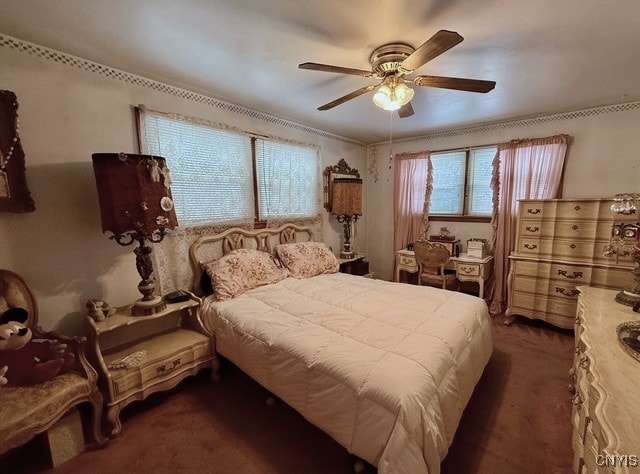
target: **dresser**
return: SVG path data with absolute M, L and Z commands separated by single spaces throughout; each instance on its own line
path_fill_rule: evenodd
M 575 322 L 575 337 L 576 345 L 574 363 L 570 373 L 570 390 L 573 394 L 572 420 L 573 430 L 572 442 L 574 454 L 574 473 L 628 473 L 640 472 L 640 393 L 640 361 L 625 351 L 618 339 L 616 327 L 623 322 L 640 320 L 640 314 L 633 312 L 631 308 L 613 301 L 618 291 L 591 287 L 578 287 L 579 294 Z
M 634 262 L 631 256 L 604 256 L 604 246 L 609 243 L 613 222 L 635 222 L 636 216 L 622 216 L 610 211 L 612 201 L 607 199 L 590 199 L 586 200 L 520 200 L 515 249 L 509 257 L 508 293 L 507 324 L 512 321 L 515 315 L 544 320 L 558 327 L 569 329 L 573 327 L 578 295 L 577 286 L 584 285 L 606 288 L 620 289 L 631 286 Z

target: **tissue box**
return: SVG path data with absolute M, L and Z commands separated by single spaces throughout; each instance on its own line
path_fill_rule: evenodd
M 486 257 L 486 242 L 483 240 L 472 240 L 467 240 L 467 255 L 471 257 L 482 258 Z

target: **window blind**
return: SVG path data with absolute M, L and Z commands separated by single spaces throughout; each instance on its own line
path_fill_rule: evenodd
M 433 153 L 431 156 L 433 171 L 433 189 L 431 197 L 429 213 L 432 215 L 463 215 L 464 190 L 464 186 L 466 162 L 466 151 L 453 151 L 455 152 L 437 153 Z
M 479 216 L 491 216 L 493 211 L 493 191 L 491 187 L 491 183 L 493 171 L 493 161 L 497 151 L 496 147 L 486 147 L 488 148 L 471 149 L 470 154 L 469 187 L 468 214 Z
M 318 192 L 319 186 L 319 159 L 318 152 L 311 148 L 275 141 L 269 141 L 262 139 L 256 139 L 256 157 L 258 181 L 258 195 L 259 213 L 261 219 L 287 218 L 303 218 L 314 217 L 319 214 Z
M 145 154 L 159 155 L 165 158 L 171 171 L 172 182 L 171 186 L 179 225 L 189 227 L 214 223 L 232 223 L 250 221 L 255 217 L 251 143 L 249 138 L 242 133 L 219 129 L 182 118 L 142 110 L 140 117 L 141 145 Z

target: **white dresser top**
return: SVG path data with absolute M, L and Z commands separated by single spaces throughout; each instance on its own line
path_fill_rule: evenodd
M 614 302 L 614 297 L 619 291 L 592 287 L 578 287 L 581 293 L 579 304 L 583 306 L 582 321 L 583 330 L 581 338 L 585 345 L 584 354 L 589 357 L 589 371 L 593 376 L 592 384 L 600 394 L 600 400 L 596 402 L 595 409 L 609 444 L 604 449 L 608 453 L 626 454 L 640 456 L 640 362 L 627 353 L 619 341 L 616 330 L 617 326 L 623 322 L 640 320 L 640 314 L 633 311 L 631 307 Z

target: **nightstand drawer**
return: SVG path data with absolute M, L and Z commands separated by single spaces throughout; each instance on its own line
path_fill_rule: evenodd
M 146 351 L 147 355 L 140 363 L 139 367 L 134 367 L 119 369 L 110 369 L 114 401 L 117 402 L 142 388 L 143 392 L 155 384 L 171 378 L 185 370 L 190 369 L 197 365 L 211 361 L 213 357 L 212 339 L 207 336 L 188 329 L 181 329 L 141 342 L 122 351 L 105 355 L 105 363 L 115 362 L 137 351 Z
M 398 262 L 400 265 L 413 267 L 417 267 L 416 257 L 404 255 L 399 253 L 398 258 Z

